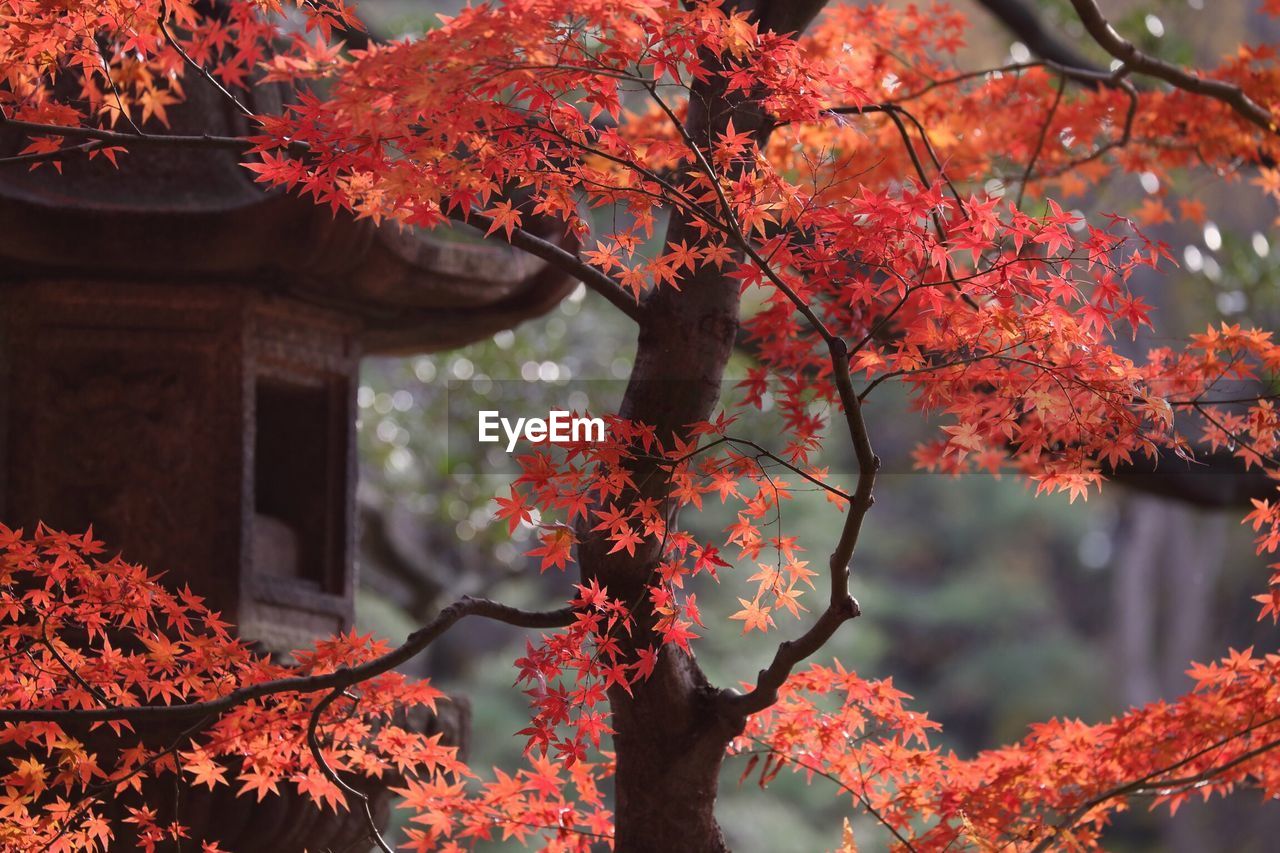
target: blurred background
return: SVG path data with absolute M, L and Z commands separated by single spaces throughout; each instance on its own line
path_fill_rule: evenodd
M 1256 622 L 1255 594 L 1266 578 L 1239 507 L 1202 508 L 1111 486 L 1082 504 L 1059 496 L 1036 499 L 1020 481 L 980 476 L 955 479 L 910 471 L 910 450 L 931 429 L 891 390 L 868 413 L 885 469 L 854 568 L 853 589 L 865 612 L 822 652 L 867 676 L 890 677 L 945 727 L 940 743 L 963 754 L 1019 739 L 1029 723 L 1057 715 L 1095 721 L 1188 689 L 1187 662 L 1215 657 L 1231 646 L 1275 647 L 1275 630 Z M 554 402 L 571 409 L 587 394 L 593 413 L 611 410 L 621 396 L 634 348 L 633 326 L 599 298 L 580 289 L 548 316 L 462 350 L 425 357 L 367 360 L 359 393 L 360 471 L 359 628 L 398 639 L 461 593 L 481 594 L 532 607 L 563 602 L 576 579 L 521 556 L 534 543 L 527 527 L 508 537 L 504 523 L 494 523 L 492 498 L 511 482 L 511 461 L 496 447 L 474 442 L 474 424 L 450 417 L 450 395 L 504 390 L 504 413 L 537 415 Z M 1274 225 L 1276 211 L 1242 179 L 1230 188 L 1197 174 L 1147 174 L 1121 176 L 1070 202 L 1085 210 L 1132 213 L 1147 199 L 1172 195 L 1204 202 L 1203 223 L 1153 224 L 1150 232 L 1169 243 L 1178 264 L 1133 285 L 1155 312 L 1160 338 L 1138 339 L 1133 351 L 1172 342 L 1218 318 L 1276 328 L 1280 313 L 1280 235 Z M 522 651 L 525 634 L 496 624 L 464 622 L 434 645 L 419 671 L 472 703 L 471 764 L 477 769 L 518 763 L 527 711 L 510 664 Z M 744 763 L 729 761 L 719 811 L 732 847 L 745 851 L 819 851 L 839 846 L 842 819 L 850 817 L 862 851 L 884 849 L 877 827 L 827 782 L 783 774 L 766 790 L 736 783 Z M 1210 65 L 1241 41 L 1275 41 L 1276 25 L 1245 0 L 1111 0 L 1104 7 L 1119 31 L 1167 60 Z M 1116 851 L 1259 851 L 1276 849 L 1280 808 L 1246 793 L 1226 803 L 1185 805 L 1173 822 L 1147 814 L 1140 803 L 1120 820 L 1109 840 Z M 702 575 L 694 586 L 708 629 L 695 649 L 710 678 L 724 686 L 749 678 L 771 655 L 775 636 L 746 638 L 727 619 L 753 566 L 722 570 L 719 591 Z M 819 492 L 798 491 L 777 522 L 777 535 L 794 536 L 821 563 L 839 517 Z M 971 13 L 972 27 L 960 66 L 977 69 L 1030 58 L 1031 52 L 977 4 L 957 3 Z M 419 33 L 457 4 L 366 0 L 360 12 L 380 35 Z M 1022 0 L 1057 36 L 1103 66 L 1065 0 Z M 703 514 L 683 520 L 701 534 L 715 537 L 733 519 L 711 502 Z M 844 443 L 833 440 L 822 463 L 842 472 L 855 467 Z M 767 411 L 745 426 L 769 437 Z M 729 373 L 740 376 L 750 357 L 741 353 Z M 784 634 L 798 631 L 796 624 L 778 620 Z

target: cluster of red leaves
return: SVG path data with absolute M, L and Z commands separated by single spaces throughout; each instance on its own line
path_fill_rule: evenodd
M 145 570 L 116 558 L 100 559 L 104 546 L 89 534 L 73 536 L 40 528 L 31 538 L 0 525 L 0 706 L 7 710 L 64 710 L 151 705 L 178 706 L 217 700 L 231 691 L 288 677 L 307 677 L 358 665 L 388 652 L 385 642 L 346 633 L 294 654 L 287 666 L 256 654 L 189 590 L 171 592 Z M 222 713 L 135 725 L 126 721 L 67 725 L 51 722 L 6 723 L 0 730 L 0 845 L 9 850 L 97 850 L 122 842 L 148 850 L 188 836 L 188 827 L 153 807 L 158 783 L 178 775 L 195 788 L 231 785 L 242 797 L 302 796 L 323 808 L 344 810 L 353 805 L 312 758 L 306 736 L 314 709 L 325 693 L 283 692 L 244 702 Z M 547 850 L 584 850 L 610 832 L 611 820 L 599 790 L 611 763 L 578 761 L 564 768 L 539 757 L 513 775 L 494 769 L 494 781 L 472 787 L 472 773 L 439 738 L 416 731 L 405 714 L 416 706 L 433 710 L 441 694 L 427 682 L 387 673 L 360 683 L 318 718 L 316 729 L 325 761 L 333 771 L 380 781 L 404 798 L 400 805 L 413 811 L 409 838 L 414 850 L 456 850 L 478 839 L 541 837 Z M 595 739 L 608 727 L 597 710 Z M 596 631 L 595 617 L 587 615 L 580 629 Z M 584 589 L 583 609 L 597 607 Z M 588 727 L 575 715 L 574 725 L 582 732 Z
M 1147 307 L 1128 290 L 1130 277 L 1165 254 L 1123 217 L 1087 218 L 1041 195 L 1075 196 L 1116 169 L 1164 174 L 1200 161 L 1222 168 L 1278 159 L 1277 144 L 1220 102 L 1172 88 L 1134 93 L 1121 85 L 1069 90 L 1051 68 L 1029 65 L 970 75 L 951 68 L 964 22 L 945 8 L 834 7 L 808 36 L 781 37 L 716 4 L 645 0 L 521 0 L 469 8 L 419 39 L 342 52 L 332 35 L 356 22 L 340 3 L 298 4 L 312 39 L 284 31 L 279 4 L 233 3 L 227 16 L 200 16 L 190 2 L 91 0 L 67 5 L 6 1 L 18 15 L 0 17 L 0 106 L 16 118 L 53 124 L 164 120 L 194 62 L 233 88 L 255 70 L 301 88 L 283 114 L 261 115 L 250 168 L 259 179 L 371 219 L 426 227 L 479 214 L 508 238 L 532 217 L 555 219 L 585 238 L 584 207 L 611 207 L 614 223 L 592 237 L 583 259 L 635 298 L 712 268 L 733 277 L 762 304 L 744 323 L 758 362 L 741 386 L 746 407 L 772 399 L 784 423 L 783 447 L 763 449 L 730 438 L 728 416 L 663 442 L 649 426 L 613 419 L 608 442 L 531 453 L 497 514 L 510 527 L 537 525 L 542 568 L 568 568 L 581 527 L 603 534 L 612 553 L 653 561 L 653 581 L 626 601 L 595 578 L 578 585 L 576 623 L 529 645 L 518 676 L 532 700 L 531 767 L 475 789 L 447 750 L 392 723 L 396 703 L 431 704 L 435 694 L 392 677 L 360 686 L 358 714 L 324 719 L 333 768 L 401 777 L 421 848 L 495 833 L 572 847 L 609 832 L 597 785 L 610 762 L 589 760 L 608 732 L 606 690 L 630 690 L 651 671 L 661 648 L 619 652 L 641 608 L 661 644 L 687 651 L 703 622 L 686 580 L 727 567 L 721 550 L 760 565 L 734 619 L 747 631 L 771 629 L 782 610 L 799 617 L 813 576 L 796 542 L 766 533 L 795 476 L 845 502 L 849 499 L 814 463 L 838 400 L 824 341 L 809 326 L 815 318 L 846 342 L 863 400 L 886 380 L 906 383 L 919 410 L 943 420 L 943 436 L 918 450 L 919 465 L 949 472 L 1013 469 L 1045 489 L 1085 496 L 1110 467 L 1168 450 L 1189 456 L 1188 426 L 1209 443 L 1272 470 L 1279 425 L 1269 399 L 1231 400 L 1222 389 L 1274 375 L 1280 351 L 1266 333 L 1225 327 L 1137 362 L 1111 348 L 1113 336 L 1148 324 Z M 1265 752 L 1277 698 L 1275 660 L 1239 656 L 1195 672 L 1201 687 L 1175 704 L 1146 708 L 1106 724 L 1046 723 L 1019 745 L 964 761 L 928 750 L 925 719 L 905 708 L 893 687 L 822 667 L 794 677 L 739 747 L 768 750 L 766 778 L 787 764 L 832 776 L 898 833 L 922 846 L 1095 843 L 1108 812 L 1151 790 L 1175 805 L 1190 787 L 1211 794 L 1245 781 L 1275 793 L 1275 761 Z M 189 595 L 173 596 L 119 560 L 90 564 L 80 543 L 43 533 L 31 542 L 8 535 L 12 581 L 3 623 L 5 708 L 196 702 L 286 671 L 252 655 Z M 21 832 L 92 844 L 112 829 L 90 811 L 68 823 L 69 805 L 165 771 L 220 785 L 232 757 L 242 792 L 261 795 L 288 781 L 321 803 L 340 801 L 304 748 L 312 697 L 290 693 L 238 707 L 183 746 L 103 757 L 50 724 L 9 725 L 3 737 L 33 757 L 14 771 L 5 817 Z M 764 151 L 731 123 L 700 152 L 680 131 L 690 87 L 709 83 L 754 96 L 773 130 Z M 1209 74 L 1274 101 L 1280 78 L 1270 47 L 1244 47 Z M 719 541 L 704 541 L 667 520 L 713 496 L 734 504 L 736 520 Z M 375 656 L 382 647 L 366 638 L 342 637 L 299 658 L 301 671 L 320 672 Z M 662 499 L 628 500 L 634 460 L 663 466 L 671 488 Z M 697 239 L 648 248 L 659 214 L 676 210 L 695 226 Z M 1260 502 L 1251 518 L 1268 553 L 1280 542 L 1280 502 Z M 1138 216 L 1149 223 L 1170 215 L 1163 199 L 1148 199 Z M 61 150 L 69 136 L 35 137 L 31 154 Z M 1280 618 L 1280 574 L 1262 612 Z M 140 834 L 174 832 L 137 813 Z M 1204 215 L 1194 198 L 1179 200 L 1184 217 Z M 1280 195 L 1276 172 L 1262 172 L 1263 190 Z
M 543 757 L 553 747 L 557 759 L 569 767 L 586 759 L 588 747 L 599 751 L 602 735 L 611 733 L 604 708 L 607 689 L 615 684 L 629 691 L 632 679 L 646 674 L 644 660 L 631 663 L 625 661 L 615 632 L 630 631 L 631 617 L 626 604 L 611 600 L 595 581 L 587 585 L 578 585 L 579 595 L 574 601 L 577 613 L 575 622 L 561 632 L 544 638 L 540 644 L 527 643 L 526 655 L 516 661 L 519 683 L 525 683 L 534 709 L 530 726 L 519 733 L 528 737 L 526 752 L 538 751 Z M 566 674 L 571 674 L 569 689 L 564 682 Z M 558 734 L 561 728 L 569 732 L 568 737 Z
M 405 798 L 400 806 L 413 811 L 407 849 L 459 853 L 478 840 L 515 840 L 524 844 L 537 839 L 547 853 L 587 853 L 612 837 L 612 814 L 604 808 L 603 783 L 612 772 L 612 761 L 589 762 L 579 761 L 563 766 L 546 758 L 533 757 L 529 767 L 511 774 L 494 767 L 494 779 L 476 790 L 459 780 L 412 778 L 404 788 L 393 789 Z
M 72 536 L 41 529 L 30 537 L 0 526 L 0 705 L 7 710 L 60 710 L 151 705 L 176 706 L 215 700 L 237 689 L 282 678 L 318 675 L 362 663 L 389 651 L 385 643 L 353 634 L 343 634 L 297 653 L 289 666 L 255 654 L 188 590 L 170 592 L 145 570 L 115 557 L 102 560 L 103 545 L 90 535 Z M 311 757 L 306 736 L 314 707 L 324 694 L 288 692 L 250 700 L 220 714 L 135 725 L 125 721 L 66 726 L 51 722 L 6 723 L 0 730 L 0 753 L 6 766 L 0 778 L 0 843 L 8 850 L 103 850 L 115 839 L 149 849 L 187 834 L 181 822 L 160 822 L 147 797 L 159 781 L 179 774 L 194 787 L 232 785 L 242 797 L 306 796 L 322 808 L 346 809 L 346 797 Z M 441 694 L 427 682 L 387 673 L 361 683 L 318 718 L 317 732 L 325 760 L 332 770 L 403 786 L 410 804 L 426 809 L 424 797 L 454 798 L 469 772 L 449 746 L 406 725 L 405 711 L 418 707 L 433 709 Z M 490 813 L 500 812 L 511 826 L 560 828 L 570 815 L 555 769 L 538 763 L 515 783 L 508 777 L 457 806 L 458 837 L 486 836 L 497 824 Z M 573 773 L 579 801 L 598 803 L 589 766 Z M 443 829 L 432 819 L 429 837 L 433 845 Z M 599 827 L 598 810 L 580 820 Z
M 260 178 L 372 218 L 435 226 L 447 215 L 485 214 L 508 235 L 531 215 L 558 218 L 585 234 L 579 205 L 612 206 L 620 214 L 583 257 L 637 296 L 713 266 L 766 293 L 766 306 L 746 323 L 761 363 L 749 379 L 751 402 L 772 382 L 787 422 L 786 458 L 806 465 L 824 425 L 812 403 L 835 401 L 824 345 L 794 308 L 800 298 L 829 326 L 857 341 L 852 362 L 873 384 L 898 377 L 912 386 L 923 409 L 947 414 L 949 438 L 921 451 L 920 464 L 950 470 L 1011 464 L 1046 488 L 1080 494 L 1101 480 L 1100 463 L 1119 463 L 1175 440 L 1148 387 L 1153 375 L 1107 345 L 1114 330 L 1147 323 L 1147 308 L 1125 284 L 1137 267 L 1155 263 L 1162 253 L 1115 217 L 1101 228 L 1049 201 L 1037 216 L 987 191 L 960 197 L 954 186 L 1001 172 L 1002 164 L 1035 161 L 1043 168 L 1071 163 L 1073 141 L 1044 145 L 1054 120 L 1070 121 L 1076 139 L 1102 134 L 1116 122 L 1116 91 L 1058 100 L 1044 69 L 979 78 L 963 89 L 967 102 L 957 110 L 954 88 L 929 88 L 944 72 L 931 57 L 954 46 L 959 26 L 953 16 L 839 9 L 814 34 L 798 41 L 766 32 L 716 6 L 532 1 L 469 9 L 420 39 L 354 54 L 324 101 L 305 95 L 283 116 L 264 117 L 263 161 L 250 166 Z M 752 87 L 778 127 L 766 158 L 758 157 L 750 135 L 726 128 L 703 165 L 676 128 L 685 88 L 716 75 L 730 91 Z M 679 209 L 701 224 L 699 240 L 640 253 L 660 206 Z M 874 58 L 832 40 L 841 29 L 877 34 Z M 910 139 L 897 113 L 882 114 L 887 105 L 930 129 Z M 645 117 L 614 126 L 637 98 L 650 109 Z M 499 195 L 514 184 L 536 201 L 521 207 Z M 267 150 L 285 142 L 310 146 L 305 157 Z M 1238 141 L 1255 137 L 1240 121 L 1222 120 Z M 918 144 L 938 161 L 931 174 L 919 165 Z M 755 253 L 737 260 L 739 238 L 755 240 Z M 1007 129 L 992 128 L 990 116 L 1011 118 Z M 869 111 L 854 121 L 834 108 Z M 1143 99 L 1144 115 L 1168 105 Z M 1039 127 L 1026 116 L 1047 115 Z M 724 68 L 708 70 L 708 55 Z
M 1242 786 L 1257 789 L 1265 799 L 1280 795 L 1280 767 L 1273 750 L 1280 745 L 1280 654 L 1257 657 L 1245 649 L 1215 664 L 1192 666 L 1196 689 L 1172 703 L 1156 703 L 1099 724 L 1057 719 L 1036 725 L 1022 742 L 965 759 L 929 746 L 926 735 L 938 726 L 903 706 L 904 695 L 888 681 L 866 680 L 839 667 L 816 666 L 788 680 L 778 704 L 753 718 L 734 748 L 753 756 L 743 778 L 753 771 L 762 752 L 766 757 L 759 776 L 764 786 L 783 769 L 832 781 L 852 797 L 855 806 L 873 814 L 903 846 L 922 851 L 961 849 L 994 850 L 1099 849 L 1102 834 L 1112 815 L 1138 800 L 1175 811 L 1188 797 L 1222 795 Z
M 1176 440 L 1153 382 L 1197 381 L 1196 375 L 1167 376 L 1162 362 L 1138 366 L 1107 346 L 1116 327 L 1147 324 L 1147 308 L 1125 285 L 1134 270 L 1162 254 L 1119 218 L 1100 228 L 1049 201 L 1036 216 L 989 183 L 1052 185 L 1044 170 L 1089 179 L 1088 169 L 1169 169 L 1186 163 L 1193 153 L 1157 144 L 1197 118 L 1210 128 L 1197 155 L 1211 162 L 1267 157 L 1270 145 L 1219 103 L 1175 93 L 1142 97 L 1132 144 L 1117 149 L 1120 162 L 1099 156 L 1126 120 L 1129 98 L 1117 88 L 1061 97 L 1047 68 L 1017 69 L 942 86 L 951 72 L 940 59 L 960 44 L 961 20 L 947 11 L 836 7 L 811 34 L 797 40 L 769 33 L 711 3 L 521 1 L 467 10 L 421 38 L 344 54 L 296 40 L 270 62 L 272 79 L 298 82 L 323 73 L 334 78 L 325 100 L 302 91 L 284 115 L 261 116 L 259 178 L 364 216 L 427 226 L 476 211 L 508 234 L 531 215 L 556 218 L 585 234 L 580 205 L 614 207 L 616 223 L 583 257 L 636 295 L 713 266 L 766 293 L 766 306 L 746 323 L 761 364 L 748 378 L 748 403 L 772 384 L 787 421 L 785 458 L 806 465 L 825 424 L 812 403 L 835 401 L 823 345 L 795 310 L 794 297 L 855 342 L 852 363 L 874 385 L 892 378 L 909 383 L 922 409 L 948 415 L 947 438 L 920 450 L 920 465 L 951 471 L 1012 465 L 1047 488 L 1079 495 L 1101 481 L 1100 463 L 1120 463 Z M 675 125 L 687 86 L 717 74 L 729 90 L 751 88 L 777 126 L 764 158 L 730 123 L 702 165 Z M 260 56 L 273 7 L 256 8 L 226 22 L 179 16 L 189 57 L 216 66 L 218 46 L 242 52 L 233 69 Z M 57 29 L 22 27 L 4 64 L 29 76 L 11 92 L 17 115 L 50 120 L 43 106 L 72 109 L 30 57 Z M 661 207 L 681 209 L 701 224 L 699 240 L 640 253 Z M 1243 52 L 1217 74 L 1266 92 L 1275 75 L 1262 49 Z M 164 38 L 131 46 L 172 80 L 182 61 Z M 63 39 L 54 54 L 68 68 L 88 69 L 85 45 Z M 514 184 L 534 200 L 520 207 L 499 194 Z M 753 256 L 737 260 L 736 239 L 755 239 Z M 955 186 L 985 180 L 983 192 L 961 197 Z M 228 31 L 241 20 L 256 20 L 263 31 Z M 620 125 L 629 103 L 649 111 Z M 231 86 L 242 79 L 215 66 Z
M 497 517 L 531 523 L 536 508 L 541 545 L 529 553 L 541 558 L 543 571 L 552 566 L 563 569 L 573 561 L 574 524 L 580 520 L 611 543 L 609 553 L 651 553 L 657 566 L 646 593 L 661 641 L 687 652 L 702 622 L 695 594 L 685 592 L 686 581 L 703 573 L 718 579 L 718 569 L 730 567 L 721 549 L 735 549 L 738 559 L 756 562 L 759 570 L 748 579 L 754 590 L 752 600 L 740 600 L 744 609 L 730 618 L 744 621 L 743 632 L 774 626 L 770 613 L 784 608 L 797 618 L 806 609 L 799 600 L 818 574 L 796 555 L 804 550 L 792 537 L 766 536 L 767 528 L 791 493 L 791 484 L 777 473 L 784 463 L 797 475 L 826 489 L 832 502 L 844 502 L 839 490 L 824 483 L 825 472 L 814 467 L 803 468 L 725 434 L 736 418 L 722 415 L 716 421 L 690 425 L 688 443 L 676 438 L 670 448 L 657 439 L 652 428 L 609 417 L 606 441 L 563 446 L 559 455 L 550 446 L 518 459 L 522 470 L 506 498 L 498 497 Z M 738 504 L 735 521 L 718 541 L 705 541 L 684 527 L 667 523 L 684 509 L 702 510 L 705 497 Z M 602 638 L 630 628 L 628 604 L 612 601 L 594 584 L 580 588 L 579 602 L 608 613 L 604 632 L 598 631 L 599 618 L 582 637 L 592 639 L 607 659 L 616 655 L 616 647 Z M 658 461 L 670 486 L 664 496 L 617 504 L 622 495 L 634 487 L 631 463 L 637 460 Z M 651 670 L 655 649 L 647 649 L 631 665 L 641 677 Z M 616 681 L 626 689 L 628 680 L 620 677 L 605 678 L 605 687 Z M 766 550 L 775 560 L 759 562 Z M 566 660 L 562 651 L 551 658 Z
M 1143 92 L 1135 104 L 1121 87 L 1102 87 L 1081 98 L 1069 89 L 1058 99 L 1059 78 L 1050 70 L 1018 63 L 979 77 L 975 85 L 950 85 L 967 71 L 957 71 L 949 54 L 962 45 L 966 21 L 953 10 L 941 6 L 914 14 L 874 5 L 849 5 L 832 7 L 803 41 L 822 57 L 842 56 L 841 71 L 866 93 L 866 101 L 894 103 L 910 110 L 954 181 L 1001 181 L 1010 188 L 1022 181 L 1031 162 L 1031 177 L 1039 179 L 1033 192 L 1049 193 L 1061 200 L 1082 196 L 1119 168 L 1134 173 L 1148 171 L 1160 177 L 1163 188 L 1151 201 L 1162 205 L 1175 170 L 1205 162 L 1225 165 L 1241 154 L 1255 163 L 1276 152 L 1276 139 L 1261 139 L 1254 129 L 1231 114 L 1229 106 L 1172 88 Z M 911 173 L 913 166 L 891 121 L 878 120 L 869 130 L 862 122 L 800 130 L 823 138 L 812 145 L 838 148 L 845 159 L 845 175 L 861 182 L 880 182 Z M 1265 102 L 1280 86 L 1273 44 L 1242 45 L 1204 76 L 1243 86 Z M 771 150 L 771 159 L 793 155 Z M 782 150 L 790 140 L 779 140 L 774 147 Z M 1197 199 L 1186 199 L 1196 214 Z
M 60 3 L 56 4 L 6 2 L 10 14 L 0 20 L 0 103 L 13 118 L 73 126 L 86 122 L 100 122 L 109 128 L 122 124 L 168 123 L 168 108 L 184 99 L 183 77 L 187 65 L 178 48 L 214 72 L 229 86 L 239 86 L 250 80 L 268 53 L 266 47 L 277 28 L 264 14 L 264 3 L 233 2 L 219 15 L 200 14 L 195 3 L 161 0 Z M 172 43 L 165 37 L 165 27 L 183 38 Z M 57 137 L 45 137 L 40 144 L 58 143 Z

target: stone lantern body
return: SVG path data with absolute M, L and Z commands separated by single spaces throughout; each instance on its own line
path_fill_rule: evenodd
M 68 160 L 62 175 L 51 168 L 0 170 L 0 522 L 78 531 L 93 523 L 96 534 L 128 559 L 165 572 L 170 583 L 188 584 L 248 637 L 275 651 L 293 649 L 351 624 L 353 589 L 354 399 L 362 353 L 431 351 L 476 340 L 554 306 L 570 283 L 528 256 L 478 240 L 452 242 L 332 214 L 302 199 L 260 189 L 230 150 L 141 145 L 121 158 L 118 171 L 103 161 Z M 242 119 L 208 87 L 192 80 L 188 102 L 172 116 L 172 134 L 245 134 Z M 19 139 L 0 134 L 0 153 L 14 150 Z
M 76 531 L 93 523 L 96 535 L 134 561 L 165 571 L 168 583 L 190 585 L 249 637 L 274 650 L 291 650 L 348 625 L 352 618 L 351 526 L 353 402 L 359 355 L 358 325 L 341 313 L 267 294 L 235 282 L 112 281 L 95 276 L 50 275 L 10 283 L 0 291 L 5 373 L 5 474 L 0 515 L 8 523 Z

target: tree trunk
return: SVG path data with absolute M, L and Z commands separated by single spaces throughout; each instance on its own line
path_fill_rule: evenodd
M 615 787 L 617 804 L 615 850 L 619 852 L 679 850 L 694 853 L 728 850 L 714 816 L 717 779 L 727 743 L 734 734 L 732 721 L 717 720 L 711 710 L 715 692 L 692 657 L 672 647 L 664 648 L 650 678 L 632 686 L 632 695 L 615 687 L 610 693 L 617 764 Z M 722 374 L 737 331 L 738 291 L 736 283 L 711 272 L 683 285 L 682 294 L 666 288 L 647 302 L 648 316 L 640 331 L 636 361 L 621 411 L 622 416 L 654 426 L 664 442 L 692 422 L 709 418 L 718 399 Z M 632 604 L 637 623 L 629 639 L 633 647 L 661 646 L 661 638 L 654 635 L 647 588 L 661 554 L 659 545 L 650 538 L 630 557 L 623 553 L 606 554 L 610 543 L 581 531 L 580 562 L 585 577 L 598 579 L 613 598 Z M 633 474 L 642 498 L 663 499 L 667 486 L 663 469 L 642 468 Z M 687 226 L 673 221 L 667 238 L 679 241 Z
M 648 681 L 634 687 L 635 697 L 611 696 L 614 712 L 614 745 L 617 755 L 615 852 L 686 850 L 690 853 L 718 853 L 729 850 L 714 815 L 719 773 L 728 742 L 737 732 L 730 722 L 716 716 L 711 705 L 715 693 L 691 657 L 670 649 L 663 652 L 663 660 Z
M 691 853 L 719 853 L 728 849 L 714 815 L 719 773 L 727 744 L 741 730 L 742 720 L 717 716 L 713 700 L 718 691 L 708 682 L 693 657 L 671 647 L 663 648 L 652 676 L 626 692 L 616 687 L 610 691 L 616 760 L 616 853 L 681 850 Z M 620 412 L 623 417 L 654 426 L 663 442 L 683 433 L 690 423 L 709 419 L 718 401 L 722 377 L 738 331 L 739 291 L 737 282 L 709 267 L 682 282 L 681 292 L 661 286 L 649 295 L 639 333 L 636 360 Z M 598 580 L 612 597 L 634 605 L 636 626 L 627 641 L 633 648 L 658 647 L 646 589 L 661 556 L 658 543 L 648 540 L 632 557 L 622 553 L 608 555 L 608 542 L 584 524 L 579 531 L 579 562 L 584 578 Z M 729 94 L 713 83 L 695 88 L 686 120 L 688 135 L 701 146 L 732 122 L 738 131 L 754 131 L 759 145 L 768 138 L 768 122 L 748 93 Z M 726 12 L 749 10 L 762 28 L 791 33 L 804 29 L 821 8 L 823 0 L 760 0 L 727 4 Z M 637 465 L 638 498 L 664 498 L 668 490 L 664 469 Z M 673 211 L 666 240 L 696 242 L 699 234 L 685 217 Z

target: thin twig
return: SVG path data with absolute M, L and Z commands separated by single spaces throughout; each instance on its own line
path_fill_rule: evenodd
M 141 135 L 105 130 L 100 128 L 47 124 L 11 118 L 0 111 L 0 128 L 8 127 L 32 135 L 58 136 L 62 138 L 99 140 L 121 146 L 165 146 L 195 148 L 207 148 L 246 151 L 263 146 L 263 140 L 240 136 L 155 134 L 145 133 Z M 311 146 L 305 142 L 291 141 L 279 146 L 294 154 L 299 154 L 311 151 Z M 268 142 L 265 147 L 272 147 L 272 143 Z
M 578 279 L 581 283 L 603 297 L 628 317 L 638 323 L 646 316 L 643 307 L 614 279 L 599 269 L 557 245 L 520 228 L 513 228 L 507 236 L 511 245 L 543 260 Z M 479 224 L 487 230 L 493 229 L 496 221 L 484 214 L 473 210 L 466 213 L 459 212 L 447 214 L 452 219 L 474 225 Z M 506 228 L 499 229 L 505 233 Z
M 229 100 L 241 113 L 250 118 L 254 118 L 255 114 L 232 93 L 210 72 L 202 65 L 194 60 L 179 43 L 170 32 L 166 24 L 166 19 L 169 15 L 166 0 L 160 0 L 160 14 L 157 20 L 158 26 L 166 41 L 180 56 L 186 64 L 195 70 L 221 94 Z
M 313 758 L 323 774 L 342 791 L 348 800 L 348 805 L 353 798 L 361 804 L 369 839 L 384 853 L 395 853 L 381 835 L 371 808 L 368 796 L 345 782 L 330 765 L 323 755 L 317 733 L 320 717 L 327 708 L 342 695 L 351 696 L 344 688 L 334 688 L 331 692 L 321 699 L 312 710 L 307 728 L 306 739 Z
M 0 158 L 0 166 L 17 165 L 27 164 L 32 165 L 59 160 L 69 154 L 88 153 L 107 146 L 102 141 L 91 141 L 70 146 L 62 147 L 52 151 L 37 152 Z
M 853 500 L 852 495 L 825 482 L 775 454 L 753 441 L 729 436 L 724 436 L 675 458 L 640 455 L 632 457 L 639 460 L 652 462 L 660 466 L 675 467 L 702 453 L 722 444 L 741 445 L 756 451 L 757 465 L 760 458 L 767 458 L 779 464 L 818 487 L 847 501 Z
M 1052 123 L 1063 97 L 1067 78 L 1060 75 L 1056 95 L 1041 127 L 1036 145 L 1027 163 L 1020 182 L 1018 194 L 1014 207 L 1021 209 L 1028 184 L 1036 163 L 1044 147 Z
M 1176 762 L 1151 772 L 1136 780 L 1112 788 L 1084 802 L 1060 821 L 1049 828 L 1049 832 L 1030 853 L 1044 853 L 1057 835 L 1073 826 L 1093 808 L 1108 800 L 1148 788 L 1161 786 L 1155 780 L 1158 776 L 1169 773 L 1214 750 L 1219 748 L 1260 728 L 1280 721 L 1276 716 L 1252 725 L 1204 747 Z M 1274 740 L 1216 769 L 1219 773 L 1239 763 L 1280 745 L 1280 740 Z
M 125 120 L 136 135 L 142 135 L 143 131 L 134 121 L 125 106 L 119 89 L 111 73 L 110 64 L 103 50 L 102 43 L 98 43 L 98 53 L 102 62 L 105 78 L 114 96 L 118 112 Z
M 767 741 L 754 736 L 750 739 L 765 747 L 768 752 L 784 762 L 790 762 L 803 769 L 823 777 L 856 798 L 872 817 L 882 824 L 909 853 L 916 853 L 916 849 L 909 839 L 904 836 L 875 809 L 865 794 L 854 789 L 837 776 L 822 768 L 781 752 L 770 745 Z
M 48 632 L 48 620 L 44 619 L 42 623 L 42 644 L 48 649 L 55 659 L 74 680 L 104 707 L 110 707 L 111 704 L 105 695 L 96 687 L 90 684 L 58 651 Z

